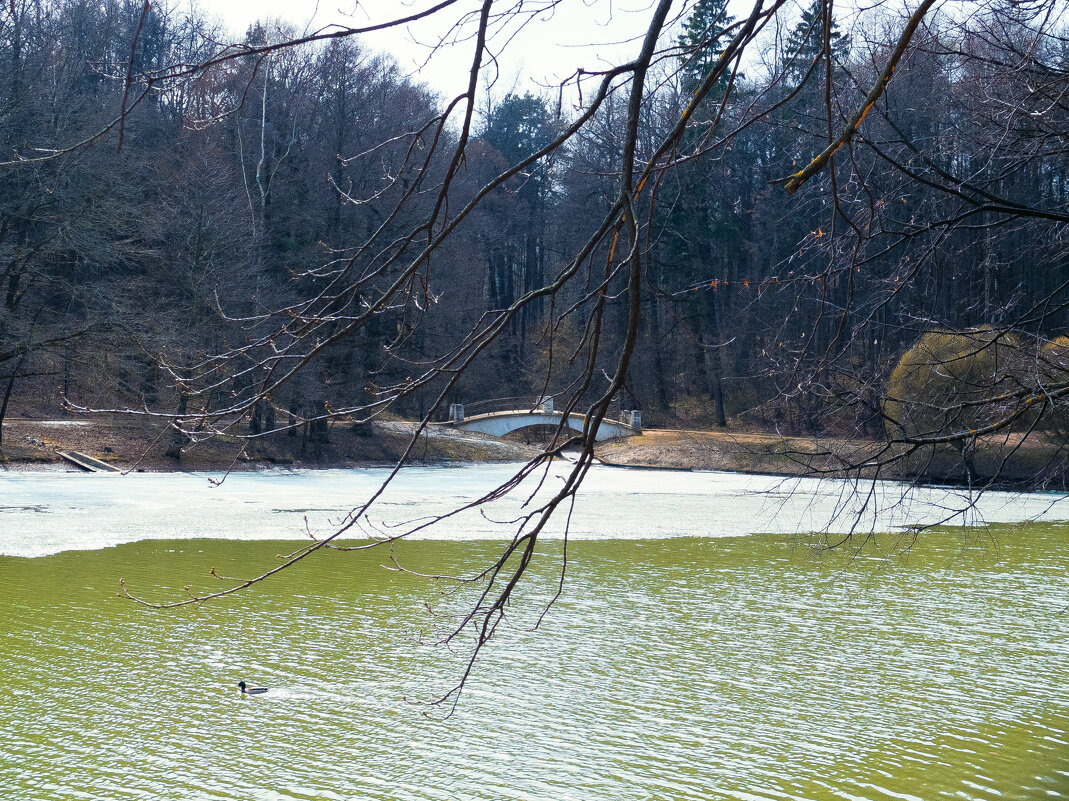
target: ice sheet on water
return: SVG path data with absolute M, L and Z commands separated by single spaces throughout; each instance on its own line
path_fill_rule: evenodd
M 35 557 L 67 550 L 92 550 L 145 539 L 307 539 L 308 530 L 324 536 L 346 522 L 350 511 L 369 499 L 389 473 L 388 468 L 338 470 L 282 470 L 230 474 L 221 484 L 222 474 L 173 474 L 0 473 L 0 496 L 4 502 L 0 523 L 0 555 Z M 1065 495 L 986 493 L 964 517 L 954 512 L 969 505 L 966 491 L 947 488 L 913 488 L 889 482 L 854 486 L 847 482 L 710 472 L 636 470 L 595 466 L 582 484 L 570 522 L 569 536 L 580 539 L 635 539 L 692 536 L 708 537 L 832 530 L 888 531 L 900 527 L 945 520 L 951 524 L 1069 519 Z M 449 512 L 484 495 L 514 474 L 519 465 L 472 465 L 460 467 L 421 467 L 404 469 L 361 524 L 351 530 L 353 537 L 398 534 L 407 522 Z M 531 509 L 523 504 L 538 486 L 534 476 L 505 499 L 481 510 L 467 510 L 417 534 L 421 539 L 501 539 L 513 536 L 515 519 Z M 544 498 L 561 485 L 571 465 L 559 462 L 552 467 L 535 499 Z M 549 537 L 562 537 L 566 514 L 559 513 L 545 532 Z

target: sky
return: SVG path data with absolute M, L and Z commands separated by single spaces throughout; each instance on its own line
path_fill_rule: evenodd
M 552 13 L 542 14 L 518 31 L 514 17 L 498 36 L 499 43 L 509 42 L 498 64 L 493 92 L 499 96 L 511 91 L 543 93 L 545 86 L 555 86 L 574 73 L 578 65 L 593 70 L 630 58 L 638 51 L 655 0 L 564 0 Z M 280 18 L 294 24 L 299 31 L 317 29 L 334 23 L 362 27 L 389 17 L 406 15 L 434 4 L 434 0 L 373 0 L 359 5 L 353 0 L 237 0 L 200 0 L 200 7 L 221 19 L 235 37 L 241 36 L 253 20 Z M 366 35 L 361 40 L 374 50 L 390 52 L 406 71 L 419 72 L 419 79 L 449 97 L 464 89 L 473 52 L 470 41 L 447 47 L 426 64 L 430 45 L 441 39 L 445 15 L 430 21 Z M 463 11 L 479 8 L 475 0 L 461 0 Z M 444 12 L 450 22 L 463 13 L 450 8 Z

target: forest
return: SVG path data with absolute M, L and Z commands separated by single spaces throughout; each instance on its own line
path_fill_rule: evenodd
M 374 33 L 343 29 L 308 35 L 264 19 L 234 42 L 195 7 L 116 0 L 14 0 L 0 14 L 0 433 L 6 415 L 62 416 L 84 410 L 134 410 L 172 422 L 178 450 L 201 435 L 225 430 L 249 437 L 299 429 L 313 444 L 337 418 L 358 426 L 380 417 L 442 421 L 450 403 L 541 396 L 597 417 L 616 407 L 641 410 L 646 425 L 862 438 L 887 444 L 886 461 L 936 445 L 966 454 L 984 436 L 1064 445 L 1069 387 L 1069 33 L 1057 2 L 921 3 L 914 12 L 880 4 L 861 13 L 820 1 L 755 3 L 748 18 L 730 15 L 726 0 L 651 9 L 650 33 L 633 63 L 576 75 L 568 87 L 509 91 L 486 85 L 490 0 L 461 17 L 471 27 L 472 83 L 447 98 L 376 49 Z M 533 19 L 548 5 L 516 2 L 497 12 Z

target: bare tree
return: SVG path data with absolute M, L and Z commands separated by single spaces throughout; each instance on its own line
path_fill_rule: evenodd
M 137 63 L 147 10 L 135 31 L 130 57 L 101 67 L 124 84 L 121 106 L 94 133 L 44 151 L 20 149 L 8 169 L 55 161 L 92 145 L 119 142 L 137 125 L 136 109 L 156 97 L 191 96 L 187 127 L 233 126 L 253 178 L 246 179 L 257 242 L 268 236 L 271 183 L 299 159 L 295 110 L 271 112 L 271 87 L 288 53 L 325 43 L 318 79 L 336 89 L 334 168 L 329 177 L 334 225 L 327 257 L 302 249 L 282 286 L 239 308 L 220 302 L 212 310 L 241 337 L 194 360 L 161 357 L 160 364 L 182 399 L 182 411 L 139 411 L 167 421 L 190 442 L 224 431 L 254 437 L 341 418 L 358 424 L 426 398 L 410 444 L 390 477 L 331 534 L 293 553 L 268 573 L 228 583 L 220 591 L 153 606 L 194 604 L 244 590 L 355 533 L 435 416 L 494 350 L 521 330 L 541 357 L 534 393 L 586 418 L 580 435 L 560 427 L 550 446 L 472 507 L 500 498 L 530 477 L 544 483 L 550 462 L 573 445 L 580 452 L 562 484 L 524 509 L 498 559 L 465 581 L 479 588 L 477 600 L 444 638 L 475 632 L 471 660 L 446 700 L 456 700 L 481 649 L 501 625 L 550 518 L 567 512 L 594 459 L 594 434 L 629 381 L 641 348 L 651 348 L 650 326 L 672 323 L 660 306 L 684 297 L 702 320 L 693 345 L 705 358 L 720 423 L 726 420 L 721 392 L 726 337 L 707 327 L 730 311 L 765 326 L 740 358 L 769 361 L 776 403 L 792 403 L 814 430 L 834 419 L 867 420 L 887 436 L 862 457 L 838 464 L 839 472 L 872 475 L 936 446 L 954 444 L 964 454 L 984 434 L 1041 428 L 1069 392 L 1058 349 L 1047 348 L 1035 320 L 1065 309 L 1064 280 L 1054 280 L 1025 303 L 1009 304 L 976 351 L 1029 330 L 1015 348 L 1045 354 L 958 395 L 939 399 L 941 424 L 920 432 L 900 424 L 881 372 L 913 339 L 941 323 L 930 308 L 901 303 L 946 262 L 946 243 L 972 237 L 986 290 L 976 326 L 992 324 L 1000 259 L 994 235 L 1009 228 L 1025 241 L 1038 226 L 1064 257 L 1065 195 L 1034 197 L 1028 190 L 1064 147 L 1065 65 L 1055 0 L 1019 4 L 990 0 L 967 19 L 938 0 L 923 0 L 904 12 L 878 4 L 874 40 L 840 35 L 833 0 L 818 0 L 800 11 L 785 0 L 755 0 L 744 16 L 692 26 L 682 38 L 672 25 L 691 10 L 660 0 L 650 7 L 648 27 L 628 61 L 576 72 L 556 90 L 575 99 L 575 109 L 510 151 L 478 128 L 478 99 L 495 74 L 495 61 L 518 27 L 536 25 L 560 0 L 483 0 L 475 10 L 447 0 L 376 25 L 327 29 L 278 41 L 258 37 L 166 65 Z M 466 87 L 434 108 L 413 100 L 413 88 L 390 84 L 389 92 L 413 111 L 405 125 L 362 140 L 347 133 L 344 108 L 354 97 L 343 81 L 362 66 L 345 47 L 358 37 L 430 17 L 471 55 Z M 455 291 L 472 277 L 462 270 L 500 205 L 533 192 L 552 164 L 586 164 L 584 219 L 571 218 L 563 249 L 548 255 L 526 239 L 522 281 L 475 304 Z M 701 230 L 713 224 L 715 198 L 675 204 L 688 182 L 720 187 L 719 207 L 732 214 L 739 171 L 748 173 L 749 205 L 775 209 L 766 239 L 783 257 L 741 275 Z M 944 79 L 926 70 L 931 54 L 955 62 L 991 91 L 944 99 L 956 120 L 935 137 L 909 132 L 895 90 L 900 81 Z M 279 406 L 314 371 L 335 374 L 356 346 L 376 350 L 357 370 L 365 391 Z M 946 154 L 965 130 L 979 141 L 955 154 L 984 152 L 984 165 Z M 240 424 L 266 405 L 278 412 L 245 434 Z M 375 547 L 434 524 L 426 519 L 363 547 Z M 896 351 L 872 359 L 875 341 L 900 340 Z M 347 211 L 363 220 L 357 235 L 340 226 Z M 693 214 L 685 227 L 672 222 L 671 207 Z M 689 259 L 685 271 L 671 272 L 673 252 Z M 729 303 L 709 291 L 748 292 Z M 916 293 L 928 305 L 940 291 Z M 669 244 L 665 231 L 687 234 Z

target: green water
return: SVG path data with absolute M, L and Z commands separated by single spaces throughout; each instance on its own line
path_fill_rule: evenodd
M 441 722 L 439 708 L 425 705 L 457 680 L 466 652 L 427 645 L 467 600 L 438 583 L 381 569 L 387 553 L 328 554 L 247 594 L 218 603 L 160 613 L 115 597 L 120 576 L 136 592 L 158 597 L 181 593 L 181 585 L 207 586 L 209 567 L 231 576 L 251 574 L 293 543 L 191 540 L 141 543 L 32 559 L 0 557 L 0 799 L 583 799 L 1045 799 L 1069 796 L 1069 570 L 1069 527 L 1033 524 L 963 539 L 960 531 L 926 533 L 907 556 L 882 560 L 889 538 L 862 555 L 817 555 L 787 537 L 572 542 L 565 592 L 536 634 L 523 630 L 554 581 L 561 545 L 551 543 L 510 627 L 483 658 L 454 716 Z M 482 564 L 500 546 L 487 542 L 411 542 L 398 551 L 406 566 L 427 571 L 462 571 Z M 240 678 L 272 687 L 262 698 L 241 698 L 235 685 Z

